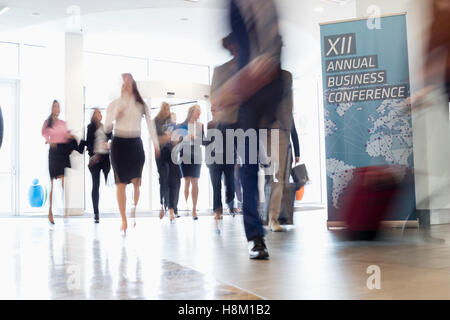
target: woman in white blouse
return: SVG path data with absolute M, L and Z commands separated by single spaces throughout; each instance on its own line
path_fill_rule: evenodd
M 156 132 L 153 124 L 151 120 L 148 108 L 137 89 L 136 83 L 131 74 L 122 74 L 123 81 L 121 97 L 115 100 L 108 106 L 107 111 L 105 125 L 105 131 L 108 135 L 114 129 L 111 147 L 111 162 L 114 172 L 117 191 L 117 199 L 122 220 L 122 225 L 121 229 L 125 234 L 127 229 L 126 206 L 126 188 L 127 184 L 132 183 L 134 188 L 134 199 L 131 216 L 134 218 L 137 204 L 139 200 L 142 171 L 145 160 L 145 155 L 143 145 L 141 138 L 141 126 L 142 118 L 145 117 L 150 136 L 154 145 L 156 157 L 159 157 L 159 145 Z

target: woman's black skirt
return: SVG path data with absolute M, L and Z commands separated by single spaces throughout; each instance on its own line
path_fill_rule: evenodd
M 141 178 L 145 159 L 145 155 L 141 138 L 127 138 L 113 137 L 111 147 L 111 162 L 115 175 L 116 184 L 121 183 L 130 184 L 132 179 Z
M 187 177 L 196 178 L 200 178 L 201 172 L 201 163 L 195 163 L 194 150 L 194 148 L 191 148 L 190 152 L 191 153 L 186 156 L 191 158 L 190 159 L 190 163 L 184 163 L 182 159 L 183 159 L 183 150 L 181 150 L 180 155 L 181 161 L 180 166 L 180 170 L 183 178 Z M 196 150 L 196 152 L 201 154 L 201 150 Z
M 70 168 L 71 166 L 70 159 L 70 155 L 72 151 L 77 150 L 78 146 L 77 141 L 73 140 L 68 141 L 70 142 L 58 144 L 53 148 L 50 147 L 49 152 L 49 173 L 51 178 L 56 178 L 64 176 L 65 168 Z
M 197 164 L 182 164 L 180 165 L 182 176 L 183 178 L 187 177 L 196 178 L 200 178 L 201 172 L 201 165 Z

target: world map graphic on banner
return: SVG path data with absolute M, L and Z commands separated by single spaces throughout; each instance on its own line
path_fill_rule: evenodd
M 362 136 L 366 136 L 366 141 L 364 151 L 367 157 L 367 161 L 374 163 L 379 156 L 388 164 L 408 166 L 412 166 L 413 146 L 413 141 L 411 123 L 408 118 L 404 116 L 403 100 L 385 100 L 380 103 L 375 112 L 367 115 L 367 123 L 351 121 L 360 116 L 355 114 L 363 111 L 363 107 L 358 107 L 356 104 L 350 103 L 339 105 L 336 109 L 335 116 L 342 118 L 347 115 L 350 120 L 346 126 L 342 129 L 346 132 L 350 131 L 359 132 Z M 331 189 L 333 207 L 338 208 L 339 199 L 345 189 L 352 178 L 352 171 L 357 165 L 339 160 L 331 157 L 326 159 L 327 175 L 332 181 Z M 330 119 L 330 111 L 325 112 L 325 133 L 327 137 L 337 134 L 341 134 L 340 130 L 334 121 Z M 353 143 L 349 137 L 349 141 L 345 140 L 344 143 Z M 363 128 L 369 128 L 366 135 Z

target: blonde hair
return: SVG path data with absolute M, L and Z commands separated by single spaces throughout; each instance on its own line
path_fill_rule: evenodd
M 162 120 L 170 118 L 171 113 L 169 111 L 169 115 L 164 118 L 163 117 L 163 112 L 165 107 L 167 106 L 171 107 L 170 106 L 167 102 L 162 102 L 162 105 L 161 103 L 160 109 L 157 115 L 156 114 L 155 120 Z
M 197 103 L 196 105 L 194 105 L 189 108 L 187 116 L 185 121 L 184 122 L 184 123 L 188 123 L 191 118 L 193 114 L 197 108 L 200 109 L 200 107 Z

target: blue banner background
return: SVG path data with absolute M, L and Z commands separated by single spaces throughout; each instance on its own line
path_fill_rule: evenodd
M 328 209 L 328 221 L 338 221 L 337 211 L 340 197 L 351 178 L 349 174 L 350 169 L 375 165 L 394 164 L 403 165 L 414 168 L 411 117 L 397 108 L 403 104 L 404 99 L 395 99 L 336 104 L 328 104 L 327 97 L 328 91 L 337 89 L 327 89 L 327 76 L 331 74 L 337 74 L 341 75 L 363 71 L 359 70 L 326 73 L 325 64 L 327 60 L 374 55 L 378 55 L 378 67 L 366 71 L 387 71 L 387 80 L 385 84 L 375 85 L 362 85 L 358 88 L 367 88 L 394 85 L 406 85 L 408 89 L 407 96 L 409 96 L 409 73 L 406 22 L 405 14 L 381 18 L 381 29 L 369 29 L 366 19 L 321 25 L 322 60 L 325 118 Z M 356 54 L 325 58 L 325 37 L 329 36 L 352 33 L 356 34 Z M 415 221 L 415 188 L 413 183 L 407 187 L 396 209 L 387 220 L 405 220 L 408 216 Z M 356 87 L 342 87 L 342 89 L 348 89 Z

